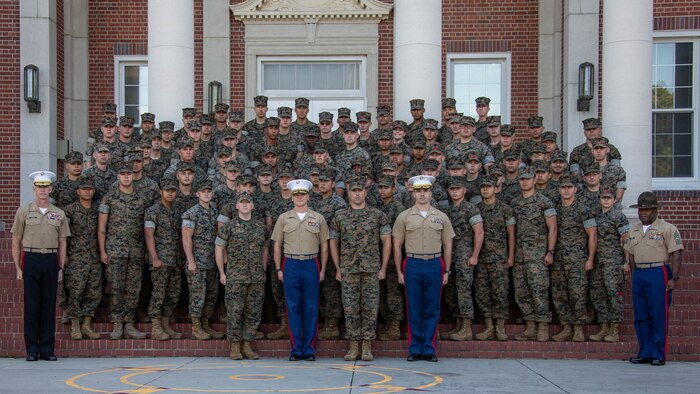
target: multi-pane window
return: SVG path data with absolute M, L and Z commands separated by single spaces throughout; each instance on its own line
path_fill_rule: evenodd
M 364 60 L 360 58 L 311 58 L 307 59 L 287 58 L 265 58 L 259 60 L 259 91 L 270 97 L 292 97 L 299 95 L 330 97 L 355 97 L 364 96 Z
M 510 96 L 510 59 L 509 55 L 495 56 L 491 54 L 484 54 L 483 56 L 472 54 L 467 55 L 451 54 L 448 58 L 449 69 L 447 94 L 457 101 L 457 111 L 468 115 L 475 116 L 475 98 L 483 96 L 491 99 L 489 115 L 501 115 L 505 123 L 509 120 Z
M 135 127 L 140 126 L 140 114 L 148 111 L 148 66 L 147 61 L 133 59 L 123 60 L 117 59 L 116 63 L 117 69 L 117 82 L 115 87 L 117 95 L 116 99 L 118 115 L 124 115 L 133 117 L 135 121 Z
M 694 46 L 693 42 L 657 42 L 653 44 L 652 61 L 652 92 L 653 178 L 690 178 L 695 177 L 695 129 L 694 90 L 695 78 L 693 74 Z

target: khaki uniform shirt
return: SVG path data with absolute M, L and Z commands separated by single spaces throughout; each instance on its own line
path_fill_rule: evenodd
M 416 254 L 436 254 L 441 253 L 443 242 L 450 239 L 454 238 L 455 234 L 451 223 L 446 214 L 431 206 L 427 215 L 424 219 L 416 205 L 402 212 L 397 218 L 394 224 L 392 232 L 392 236 L 403 241 L 407 253 Z
M 329 238 L 329 231 L 327 223 L 322 215 L 314 211 L 309 209 L 301 222 L 295 210 L 288 211 L 279 216 L 275 225 L 271 238 L 274 242 L 283 242 L 283 253 L 288 254 L 318 254 L 321 242 L 326 242 Z
M 38 248 L 57 249 L 59 244 L 59 238 L 65 238 L 71 235 L 67 218 L 64 211 L 51 204 L 50 203 L 45 214 L 42 214 L 35 201 L 25 206 L 21 207 L 17 210 L 11 231 L 13 234 L 22 236 L 22 245 L 26 248 Z
M 661 262 L 665 263 L 669 262 L 669 255 L 675 251 L 683 249 L 680 234 L 676 227 L 662 219 L 656 219 L 650 226 L 645 234 L 641 223 L 637 224 L 629 233 L 629 237 L 625 245 L 625 250 L 633 255 L 636 263 L 657 263 Z

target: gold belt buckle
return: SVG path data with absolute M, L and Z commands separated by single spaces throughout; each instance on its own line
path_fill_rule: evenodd
M 47 248 L 41 248 L 41 251 L 39 251 L 43 254 L 49 253 L 48 252 Z

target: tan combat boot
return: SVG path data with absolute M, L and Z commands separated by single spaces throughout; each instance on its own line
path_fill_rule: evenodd
M 536 339 L 537 337 L 537 326 L 535 322 L 533 321 L 528 321 L 530 320 L 526 321 L 526 329 L 520 334 L 516 335 L 515 339 L 519 341 L 532 340 Z
M 601 325 L 599 332 L 596 333 L 589 336 L 590 340 L 595 341 L 603 341 L 606 336 L 608 335 L 610 326 L 608 322 L 602 322 Z
M 169 335 L 171 339 L 181 339 L 182 337 L 182 333 L 177 332 L 173 330 L 170 326 L 170 317 L 162 317 L 162 327 L 165 332 Z
M 110 339 L 115 340 L 117 340 L 122 339 L 123 335 L 123 323 L 121 322 L 114 322 L 113 325 L 113 329 L 111 333 L 110 334 Z
M 383 333 L 379 335 L 377 339 L 384 341 L 395 340 L 401 340 L 400 325 L 400 321 L 396 320 L 389 320 L 387 323 L 387 328 Z
M 278 329 L 272 333 L 268 333 L 267 338 L 273 340 L 285 339 L 289 339 L 289 329 L 287 324 L 287 320 L 286 316 L 280 316 L 280 325 Z
M 326 318 L 326 323 L 320 331 L 319 329 L 318 336 L 318 340 L 335 340 L 339 339 L 338 318 Z
M 604 341 L 607 342 L 619 342 L 619 323 L 614 322 L 610 324 L 610 329 L 608 334 L 604 337 Z
M 202 326 L 203 330 L 208 333 L 211 337 L 213 339 L 220 339 L 224 338 L 225 334 L 225 333 L 217 331 L 210 327 L 208 318 L 201 318 Z
M 229 358 L 232 360 L 242 360 L 243 356 L 241 352 L 241 343 L 242 342 L 239 341 L 235 342 L 231 342 L 230 347 L 230 353 Z
M 81 332 L 84 338 L 96 340 L 94 339 L 100 339 L 101 335 L 93 330 L 91 326 L 91 318 L 90 316 L 86 316 L 83 318 L 83 322 L 81 326 Z
M 457 333 L 462 327 L 462 319 L 460 316 L 456 316 L 455 319 L 455 323 L 456 323 L 453 329 L 449 331 L 440 333 L 440 339 L 445 340 L 449 340 L 451 335 Z
M 251 360 L 257 360 L 259 359 L 259 355 L 253 351 L 250 341 L 243 341 L 243 345 L 241 351 L 243 358 Z
M 362 343 L 361 361 L 373 361 L 374 358 L 372 352 L 372 341 L 370 340 L 363 340 Z
M 542 342 L 546 342 L 550 340 L 549 332 L 548 323 L 544 322 L 539 322 L 538 330 L 537 335 L 537 341 Z
M 83 338 L 82 334 L 80 330 L 80 320 L 77 318 L 71 318 L 70 321 L 71 325 L 70 330 L 71 339 L 76 340 L 82 340 Z
M 506 341 L 508 340 L 508 336 L 505 330 L 505 319 L 497 319 L 496 322 L 496 336 L 497 340 L 502 341 Z
M 152 339 L 160 341 L 169 340 L 170 336 L 165 332 L 162 326 L 162 322 L 161 318 L 152 318 L 151 321 L 152 325 L 151 336 Z
M 353 340 L 351 341 L 350 342 L 350 348 L 346 355 L 344 356 L 344 360 L 347 361 L 355 361 L 358 359 L 360 351 L 359 350 L 359 341 Z
M 449 339 L 455 341 L 469 341 L 473 340 L 473 335 L 471 327 L 471 319 L 463 318 L 461 320 L 461 326 L 459 330 L 453 334 L 449 335 Z
M 573 336 L 573 332 L 572 327 L 570 324 L 565 324 L 562 329 L 558 334 L 552 336 L 552 340 L 558 342 L 569 341 L 571 340 Z
M 583 326 L 581 325 L 574 325 L 574 333 L 572 339 L 573 342 L 584 342 L 585 340 L 585 336 L 583 330 Z
M 204 331 L 202 327 L 202 323 L 200 318 L 192 317 L 192 333 L 191 337 L 196 340 L 207 340 L 211 339 L 211 335 Z M 240 349 L 240 343 L 238 343 L 238 349 Z
M 475 339 L 480 341 L 487 340 L 493 340 L 494 338 L 494 328 L 493 321 L 490 317 L 485 319 L 486 329 L 480 333 L 475 334 Z
M 134 325 L 133 322 L 127 322 L 124 326 L 124 338 L 127 339 L 145 339 L 147 336 L 147 334 L 138 330 Z

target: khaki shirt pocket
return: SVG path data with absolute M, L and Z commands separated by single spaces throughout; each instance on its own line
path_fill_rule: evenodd
M 298 226 L 296 223 L 285 223 L 283 230 L 284 233 L 290 233 L 296 230 Z
M 32 216 L 28 216 L 25 220 L 25 225 L 31 226 L 33 225 L 37 225 L 41 224 L 41 217 Z

